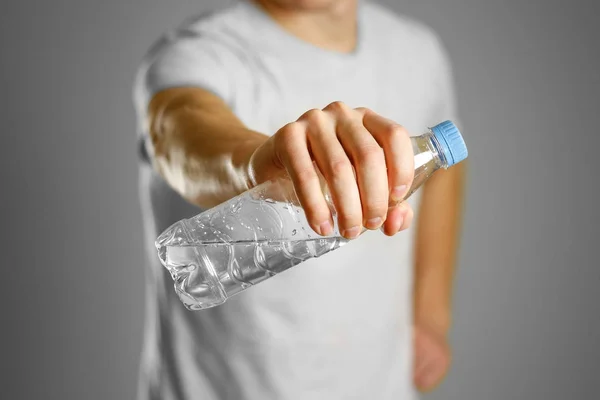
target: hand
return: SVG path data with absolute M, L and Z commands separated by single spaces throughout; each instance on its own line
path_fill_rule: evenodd
M 422 323 L 416 323 L 413 333 L 414 349 L 413 377 L 415 386 L 422 392 L 427 392 L 432 390 L 439 385 L 449 370 L 451 358 L 451 353 L 449 345 L 447 341 L 446 334 L 437 329 Z
M 340 231 L 345 238 L 351 239 L 357 237 L 364 227 L 373 230 L 383 227 L 384 233 L 391 236 L 409 227 L 413 214 L 409 205 L 400 202 L 408 191 L 413 181 L 413 162 L 414 156 L 409 136 L 403 127 L 367 109 L 361 108 L 353 109 L 340 102 L 335 102 L 320 110 L 311 110 L 302 115 L 298 120 L 286 125 L 254 151 L 249 162 L 249 174 L 252 186 L 270 179 L 286 171 L 291 178 L 296 192 L 313 230 L 323 236 L 333 233 L 333 219 L 322 190 L 315 165 L 324 177 L 337 212 Z M 396 205 L 389 208 L 390 201 Z

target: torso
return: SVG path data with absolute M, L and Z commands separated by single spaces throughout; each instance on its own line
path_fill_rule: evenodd
M 170 275 L 160 265 L 153 247 L 149 245 L 148 313 L 146 345 L 143 362 L 142 398 L 181 399 L 370 399 L 412 398 L 411 371 L 411 303 L 413 230 L 388 238 L 380 232 L 368 232 L 355 241 L 321 258 L 310 260 L 230 299 L 222 306 L 198 312 L 186 311 L 174 292 Z M 333 101 L 342 101 L 353 107 L 364 106 L 401 123 L 416 135 L 437 121 L 431 121 L 431 90 L 428 86 L 427 55 L 419 50 L 419 40 L 425 40 L 410 26 L 399 25 L 380 41 L 376 37 L 392 17 L 383 17 L 380 10 L 365 5 L 362 50 L 351 57 L 342 55 L 328 59 L 324 52 L 302 46 L 300 53 L 314 51 L 314 57 L 274 55 L 268 42 L 264 52 L 256 48 L 256 37 L 244 42 L 245 24 L 257 23 L 256 9 L 242 5 L 210 18 L 218 22 L 194 22 L 196 29 L 209 31 L 231 50 L 226 56 L 231 69 L 232 95 L 227 100 L 238 117 L 251 129 L 270 134 L 311 108 L 321 108 Z M 165 229 L 177 220 L 195 215 L 202 211 L 183 200 L 147 165 L 141 165 L 140 186 L 145 218 L 146 239 L 150 244 Z M 275 34 L 274 26 L 268 26 L 258 33 Z M 409 200 L 418 211 L 418 194 Z M 223 25 L 235 32 L 229 35 Z

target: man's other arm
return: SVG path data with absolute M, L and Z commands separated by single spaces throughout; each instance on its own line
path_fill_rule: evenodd
M 417 233 L 415 256 L 414 317 L 415 363 L 415 382 L 418 388 L 424 391 L 430 390 L 439 384 L 449 369 L 451 356 L 447 336 L 451 325 L 452 315 L 451 305 L 453 282 L 460 231 L 466 163 L 462 162 L 445 171 L 439 171 L 424 185 L 420 214 L 416 225 Z

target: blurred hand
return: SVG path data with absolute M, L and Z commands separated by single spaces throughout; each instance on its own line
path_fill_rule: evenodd
M 422 392 L 427 392 L 432 390 L 438 386 L 446 375 L 449 369 L 451 360 L 451 351 L 448 343 L 446 334 L 437 329 L 422 323 L 416 323 L 413 332 L 414 350 L 413 377 L 415 386 Z
M 296 121 L 284 126 L 255 151 L 249 162 L 251 184 L 256 185 L 275 177 L 285 170 L 291 178 L 298 197 L 313 230 L 323 236 L 333 233 L 333 220 L 322 191 L 315 165 L 324 177 L 337 212 L 340 231 L 344 237 L 351 239 L 357 237 L 364 227 L 371 230 L 383 228 L 384 233 L 391 236 L 409 227 L 413 216 L 409 204 L 399 203 L 412 184 L 414 155 L 408 133 L 403 127 L 367 109 L 361 108 L 353 109 L 340 102 L 335 102 L 320 110 L 314 109 L 305 113 Z M 389 207 L 390 201 L 397 205 Z

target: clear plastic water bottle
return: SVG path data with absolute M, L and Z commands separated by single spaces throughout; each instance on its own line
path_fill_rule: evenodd
M 262 184 L 192 218 L 179 221 L 163 232 L 155 241 L 161 263 L 170 271 L 176 292 L 183 303 L 189 310 L 201 310 L 222 304 L 230 297 L 306 260 L 324 255 L 350 242 L 340 235 L 334 207 L 326 187 L 324 193 L 334 216 L 334 233 L 326 237 L 319 236 L 310 227 L 290 180 L 286 178 L 279 178 Z M 411 138 L 415 159 L 414 181 L 405 199 L 417 190 L 436 170 L 449 167 L 465 159 L 468 155 L 465 143 L 457 127 L 449 120 L 432 128 L 425 134 Z

